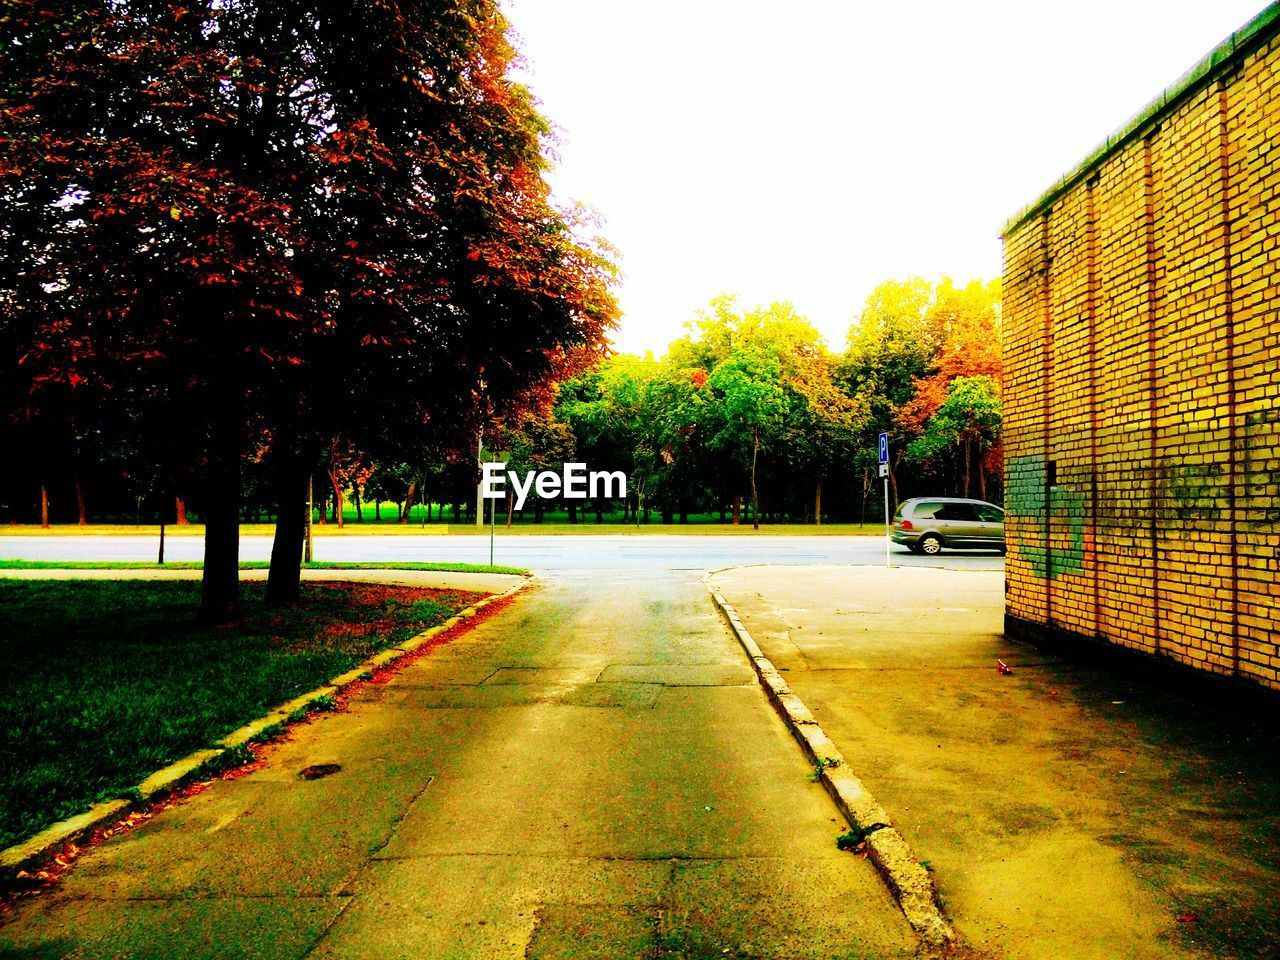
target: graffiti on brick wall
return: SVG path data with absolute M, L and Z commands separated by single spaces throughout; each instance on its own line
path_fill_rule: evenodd
M 1238 449 L 1237 518 L 1250 529 L 1280 523 L 1280 409 L 1272 408 L 1246 413 Z M 1174 523 L 1200 521 L 1225 523 L 1231 520 L 1230 479 L 1227 463 L 1219 459 L 1198 459 L 1164 460 L 1156 466 L 1157 494 L 1157 519 Z
M 1176 521 L 1204 520 L 1213 521 L 1221 518 L 1227 506 L 1224 483 L 1225 465 L 1219 462 L 1193 462 L 1183 461 L 1175 463 L 1165 461 L 1157 466 L 1157 496 L 1161 506 L 1157 514 L 1160 519 Z
M 1022 456 L 1009 459 L 1006 503 L 1013 533 L 1009 549 L 1028 563 L 1035 577 L 1050 579 L 1083 571 L 1087 543 L 1095 529 L 1132 534 L 1136 525 L 1147 529 L 1154 508 L 1155 520 L 1163 535 L 1174 536 L 1179 526 L 1227 524 L 1232 520 L 1228 464 L 1221 459 L 1167 458 L 1152 466 L 1134 467 L 1124 475 L 1132 496 L 1105 496 L 1098 518 L 1088 516 L 1085 495 L 1069 484 L 1050 482 L 1049 465 L 1041 456 Z M 1239 448 L 1236 521 L 1251 531 L 1280 524 L 1280 407 L 1246 413 Z M 1111 543 L 1109 549 L 1132 555 L 1148 555 L 1151 547 Z M 1154 472 L 1156 502 L 1152 504 L 1147 493 Z
M 1030 456 L 1010 458 L 1008 466 L 1008 481 L 1006 489 L 1006 509 L 1016 523 L 1017 539 L 1011 546 L 1015 553 L 1029 564 L 1034 575 L 1040 578 L 1053 579 L 1068 574 L 1081 572 L 1084 566 L 1086 509 L 1084 496 L 1067 485 L 1049 483 L 1047 464 L 1043 457 Z
M 1244 486 L 1244 521 L 1251 527 L 1271 526 L 1280 523 L 1280 406 L 1246 413 L 1245 419 L 1242 464 Z

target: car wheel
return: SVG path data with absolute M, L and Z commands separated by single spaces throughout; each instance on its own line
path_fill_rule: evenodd
M 920 552 L 930 556 L 938 554 L 942 546 L 942 541 L 936 534 L 927 534 L 919 539 L 918 546 Z

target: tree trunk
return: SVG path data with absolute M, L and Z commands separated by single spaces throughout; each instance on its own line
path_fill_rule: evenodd
M 375 522 L 380 522 L 381 518 L 380 512 L 381 502 L 379 497 L 375 502 Z
M 983 500 L 987 500 L 987 486 L 984 459 L 980 447 L 978 451 L 977 466 L 979 485 L 979 498 Z
M 304 513 L 304 544 L 303 563 L 309 564 L 313 562 L 313 543 L 314 539 L 312 526 L 313 506 L 313 494 L 314 474 L 309 468 L 306 472 L 306 491 Z
M 166 526 L 162 516 L 160 524 L 158 554 L 158 564 L 162 566 L 165 564 L 165 542 Z
M 42 528 L 49 528 L 50 524 L 49 519 L 49 499 L 47 485 L 42 484 L 40 489 L 41 497 L 41 524 Z
M 510 491 L 506 495 L 506 524 L 507 528 L 511 528 L 513 519 L 514 503 L 514 498 Z
M 178 494 L 175 498 L 175 523 L 180 526 L 189 525 L 190 522 L 187 516 L 185 498 Z
M 814 506 L 814 525 L 821 525 L 822 519 L 822 499 L 823 481 L 820 477 L 816 483 L 815 487 Z
M 87 510 L 83 484 L 77 479 L 75 483 L 75 489 L 78 513 L 78 524 L 84 526 L 88 524 Z
M 212 419 L 206 476 L 207 488 L 205 503 L 206 524 L 202 592 L 202 611 L 206 620 L 217 625 L 234 624 L 240 616 L 239 558 L 238 549 L 241 484 L 241 404 L 238 386 L 229 368 L 234 364 L 227 362 L 219 372 L 222 379 L 215 381 L 209 396 Z
M 757 430 L 753 430 L 753 448 L 750 480 L 751 488 L 753 519 L 753 530 L 759 530 L 759 506 L 756 473 L 759 443 Z
M 891 515 L 895 512 L 898 502 L 898 488 L 896 476 L 896 467 L 901 459 L 900 453 L 889 472 L 889 483 L 891 496 L 890 503 L 890 511 Z
M 971 461 L 970 451 L 971 443 L 967 438 L 963 443 L 964 470 L 963 491 L 962 497 L 968 498 L 970 489 Z
M 363 523 L 362 505 L 361 488 L 359 484 L 353 484 L 353 498 L 356 514 L 357 523 Z
M 307 468 L 303 459 L 291 451 L 284 451 L 276 463 L 275 490 L 277 518 L 271 554 L 267 585 L 267 601 L 273 605 L 294 602 L 300 597 L 300 575 L 309 509 L 307 499 Z
M 741 494 L 735 493 L 732 503 L 732 525 L 736 526 L 741 524 Z
M 567 503 L 568 522 L 571 524 L 578 524 L 578 515 L 577 504 L 572 501 Z
M 409 521 L 417 488 L 416 481 L 411 481 L 409 486 L 404 508 L 399 519 L 400 524 L 407 524 Z
M 599 501 L 595 504 L 596 520 L 597 524 L 603 524 L 602 505 Z

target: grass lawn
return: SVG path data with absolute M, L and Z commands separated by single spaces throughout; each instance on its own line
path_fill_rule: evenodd
M 120 796 L 155 770 L 215 740 L 284 701 L 311 690 L 377 652 L 442 621 L 479 598 L 482 594 L 373 584 L 304 583 L 302 601 L 288 608 L 267 608 L 261 584 L 245 584 L 246 622 L 235 628 L 209 628 L 198 619 L 198 582 L 83 581 L 0 581 L 0 751 L 0 847 L 7 846 L 99 800 Z
M 0 559 L 0 570 L 165 570 L 198 570 L 203 568 L 202 561 L 179 561 L 162 564 L 146 561 L 75 561 Z M 498 565 L 491 566 L 456 562 L 398 562 L 314 562 L 304 565 L 304 569 L 325 570 L 360 570 L 364 569 L 430 571 L 526 575 L 530 572 L 522 568 Z M 269 561 L 244 561 L 239 564 L 241 570 L 258 570 L 269 569 Z

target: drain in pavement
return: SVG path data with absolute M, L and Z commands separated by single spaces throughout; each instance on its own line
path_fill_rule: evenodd
M 331 763 L 312 765 L 304 768 L 299 772 L 299 776 L 305 780 L 314 780 L 329 776 L 339 771 L 342 767 L 338 764 Z

